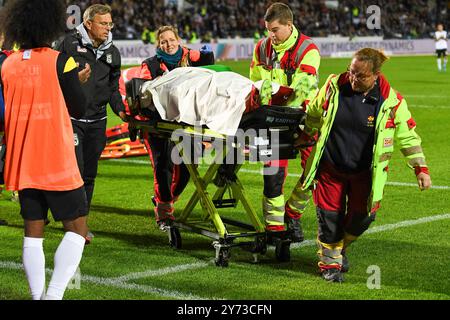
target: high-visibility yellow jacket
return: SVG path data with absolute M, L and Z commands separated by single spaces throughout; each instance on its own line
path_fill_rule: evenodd
M 263 38 L 256 44 L 253 55 L 253 59 L 250 68 L 250 79 L 255 82 L 259 80 L 269 80 L 278 84 L 291 87 L 295 91 L 287 101 L 287 105 L 297 107 L 304 106 L 316 96 L 318 89 L 318 72 L 320 64 L 320 55 L 317 47 L 310 38 L 302 34 L 294 27 L 291 36 L 284 43 L 277 45 L 272 44 L 271 38 Z
M 405 99 L 390 86 L 385 77 L 381 75 L 378 79 L 382 96 L 384 101 L 376 118 L 375 135 L 373 149 L 373 157 L 371 166 L 372 174 L 372 187 L 368 207 L 368 213 L 376 211 L 383 196 L 383 190 L 387 179 L 388 165 L 394 149 L 394 140 L 398 143 L 401 151 L 408 161 L 408 165 L 418 171 L 426 170 L 427 167 L 421 145 L 421 139 L 415 131 L 416 124 L 411 115 Z M 302 190 L 306 190 L 313 184 L 337 111 L 339 107 L 339 86 L 348 81 L 348 72 L 338 75 L 331 74 L 317 96 L 308 106 L 304 132 L 312 138 L 318 132 L 318 140 L 308 159 L 302 180 Z

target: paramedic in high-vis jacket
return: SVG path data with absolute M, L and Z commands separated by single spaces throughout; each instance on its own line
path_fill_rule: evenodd
M 320 55 L 317 47 L 310 38 L 300 33 L 293 23 L 293 15 L 291 9 L 285 3 L 274 3 L 267 10 L 264 18 L 269 37 L 262 39 L 256 44 L 250 68 L 250 79 L 255 82 L 262 79 L 270 88 L 270 82 L 275 82 L 284 86 L 288 86 L 293 89 L 293 93 L 284 104 L 288 106 L 306 109 L 309 102 L 314 98 L 318 91 L 318 72 L 320 64 Z M 290 202 L 285 204 L 283 189 L 284 183 L 287 173 L 288 160 L 265 162 L 264 172 L 263 212 L 267 231 L 283 231 L 285 222 L 294 242 L 302 242 L 303 234 L 299 220 L 310 197 L 310 192 L 292 195 Z M 302 149 L 302 159 L 305 159 L 307 151 Z M 265 89 L 263 85 L 261 92 Z
M 389 161 L 393 153 L 395 141 L 408 162 L 409 167 L 415 172 L 420 190 L 431 188 L 431 181 L 421 144 L 421 140 L 415 130 L 416 124 L 409 111 L 405 99 L 392 88 L 380 70 L 382 65 L 388 58 L 380 51 L 370 48 L 364 48 L 355 53 L 347 72 L 329 77 L 317 96 L 308 106 L 304 134 L 298 141 L 299 146 L 315 136 L 319 138 L 307 161 L 305 170 L 295 189 L 300 192 L 313 188 L 313 196 L 317 209 L 318 224 L 319 268 L 324 279 L 333 282 L 340 282 L 344 281 L 343 272 L 348 271 L 349 266 L 346 254 L 347 247 L 364 232 L 375 218 L 376 212 L 379 208 L 387 178 Z

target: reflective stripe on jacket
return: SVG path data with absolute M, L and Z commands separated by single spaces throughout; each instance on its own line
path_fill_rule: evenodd
M 291 87 L 295 91 L 288 100 L 287 105 L 295 107 L 305 106 L 308 102 L 314 98 L 318 90 L 318 72 L 320 64 L 320 55 L 317 47 L 310 38 L 300 33 L 294 28 L 293 34 L 285 41 L 293 44 L 288 48 L 275 53 L 269 37 L 260 40 L 255 47 L 252 61 L 250 69 L 250 79 L 255 82 L 259 80 L 269 80 L 278 84 Z M 289 84 L 289 71 L 292 71 L 292 80 Z
M 375 135 L 371 168 L 372 172 L 372 188 L 368 205 L 368 212 L 376 211 L 383 196 L 383 190 L 387 180 L 388 164 L 394 149 L 394 140 L 399 144 L 400 150 L 407 159 L 409 167 L 413 168 L 417 166 L 426 167 L 425 157 L 421 147 L 421 139 L 415 131 L 415 123 L 407 106 L 406 100 L 391 87 L 382 74 L 378 80 L 384 101 L 376 120 Z M 348 80 L 348 73 L 338 75 L 331 75 L 320 90 L 316 98 L 308 105 L 305 132 L 312 137 L 318 132 L 320 136 L 307 161 L 302 183 L 303 191 L 313 184 L 321 158 L 337 112 L 339 99 L 339 85 Z

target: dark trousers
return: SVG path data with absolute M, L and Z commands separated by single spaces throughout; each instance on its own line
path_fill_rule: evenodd
M 276 160 L 272 161 L 264 162 L 264 173 L 263 177 L 264 185 L 263 193 L 265 197 L 270 198 L 275 198 L 283 194 L 283 189 L 287 174 L 288 160 Z
M 161 138 L 153 135 L 145 134 L 144 138 L 144 142 L 149 152 L 150 158 L 152 162 L 154 173 L 154 183 L 155 199 L 157 203 L 166 203 L 175 201 L 185 188 L 189 181 L 190 175 L 188 170 L 185 164 L 176 165 L 172 163 L 171 154 L 175 144 L 166 138 Z
M 94 190 L 94 186 L 98 168 L 98 162 L 106 144 L 106 133 L 105 135 L 107 119 L 89 123 L 72 120 L 72 124 L 74 132 L 75 148 L 76 156 L 81 175 L 84 181 L 84 187 L 86 192 L 88 211 L 89 211 L 90 206 Z

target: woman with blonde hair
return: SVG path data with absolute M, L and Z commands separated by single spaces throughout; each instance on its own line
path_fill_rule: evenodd
M 150 156 L 154 170 L 154 195 L 152 199 L 155 209 L 154 209 L 156 221 L 161 228 L 169 220 L 173 220 L 174 203 L 186 186 L 189 180 L 189 172 L 184 164 L 174 165 L 171 160 L 171 152 L 174 145 L 171 141 L 145 133 L 144 141 Z M 152 80 L 176 68 L 189 66 L 194 67 L 214 64 L 214 55 L 211 49 L 208 45 L 203 46 L 201 50 L 193 50 L 181 45 L 181 39 L 176 28 L 172 26 L 161 26 L 156 33 L 156 55 L 143 61 L 140 78 Z

